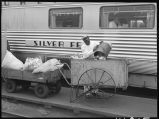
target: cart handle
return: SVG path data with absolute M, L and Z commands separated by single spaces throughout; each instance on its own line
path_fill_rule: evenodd
M 72 87 L 72 86 L 68 81 L 66 77 L 63 73 L 60 68 L 58 68 L 56 64 L 55 66 L 57 67 L 62 75 L 67 83 L 68 85 Z M 59 65 L 63 64 L 65 65 L 69 68 L 70 72 L 71 70 L 70 66 L 66 63 L 62 63 Z

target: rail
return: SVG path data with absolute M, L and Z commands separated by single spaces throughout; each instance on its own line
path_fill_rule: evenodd
M 12 113 L 8 111 L 3 111 L 2 109 L 2 117 L 15 117 L 13 118 L 17 117 L 21 118 L 19 117 L 27 118 L 29 117 L 15 113 Z

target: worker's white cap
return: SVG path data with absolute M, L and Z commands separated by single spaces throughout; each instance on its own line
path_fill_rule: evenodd
M 89 40 L 89 36 L 84 36 L 83 35 L 82 40 Z

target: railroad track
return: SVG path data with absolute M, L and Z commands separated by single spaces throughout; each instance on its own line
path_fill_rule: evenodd
M 3 111 L 3 109 L 1 113 L 2 117 L 10 117 L 14 118 L 18 117 L 16 118 L 20 117 L 19 118 L 23 117 L 24 118 L 29 118 L 23 115 L 18 114 L 6 111 Z
M 32 89 L 26 90 L 17 91 L 17 93 L 7 93 L 2 87 L 2 99 L 8 99 L 17 101 L 18 103 L 23 102 L 24 102 L 28 104 L 32 104 L 31 106 L 38 104 L 39 106 L 37 109 L 37 107 L 31 111 L 29 108 L 30 114 L 27 109 L 26 113 L 21 113 L 26 116 L 31 115 L 28 117 L 120 117 L 141 116 L 152 117 L 156 116 L 157 112 L 155 106 L 156 108 L 157 103 L 156 99 L 151 99 L 134 97 L 121 95 L 115 95 L 112 99 L 103 101 L 103 100 L 99 102 L 100 101 L 91 102 L 93 101 L 88 102 L 89 106 L 88 104 L 83 102 L 81 103 L 70 103 L 69 100 L 70 90 L 67 88 L 62 88 L 61 92 L 57 95 L 51 96 L 45 99 L 41 99 L 36 97 L 33 92 Z M 48 109 L 46 108 L 52 109 L 48 113 L 44 111 L 42 111 Z M 36 111 L 39 107 L 44 109 Z M 36 115 L 34 114 L 35 110 L 38 114 Z M 118 105 L 117 107 L 115 106 Z
M 16 109 L 8 110 L 3 110 L 2 108 L 2 117 L 22 117 L 26 118 L 35 117 L 103 117 L 103 116 L 91 113 L 78 111 L 79 110 L 73 110 L 51 106 L 40 104 L 35 103 L 27 101 L 22 100 L 18 100 L 13 97 L 14 98 L 8 98 L 4 96 L 3 95 L 2 100 L 7 100 L 7 102 L 14 103 L 16 105 L 17 103 L 17 105 Z M 18 108 L 18 105 L 22 105 L 20 106 Z M 3 107 L 3 104 L 2 105 Z

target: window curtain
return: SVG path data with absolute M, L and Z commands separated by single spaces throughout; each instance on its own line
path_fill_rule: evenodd
M 77 14 L 82 14 L 82 12 L 81 8 L 73 8 L 71 9 L 54 9 L 53 8 L 52 13 L 58 15 L 65 14 L 67 15 L 74 14 L 72 15 Z
M 108 21 L 109 23 L 108 18 L 109 14 L 107 13 L 103 13 L 105 12 L 101 13 L 101 27 L 106 28 L 108 28 Z
M 152 28 L 153 27 L 154 19 L 154 12 L 148 12 L 147 15 L 147 28 Z
M 51 10 L 50 17 L 50 24 L 51 28 L 57 27 L 56 26 L 56 15 L 52 13 L 54 12 L 52 11 Z
M 79 27 L 82 27 L 82 14 L 80 14 L 79 17 Z

